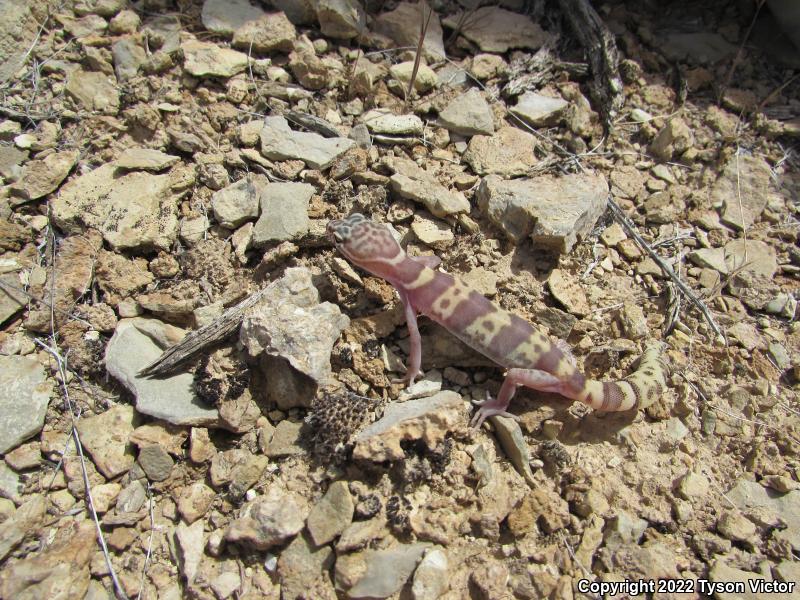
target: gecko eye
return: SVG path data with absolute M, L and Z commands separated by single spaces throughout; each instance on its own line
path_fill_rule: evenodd
M 344 238 L 341 234 L 337 232 L 333 232 L 333 236 L 336 243 L 342 243 L 344 242 Z

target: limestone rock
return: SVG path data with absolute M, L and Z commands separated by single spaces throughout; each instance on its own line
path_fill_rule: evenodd
M 440 218 L 459 213 L 465 213 L 469 211 L 470 207 L 469 203 L 461 192 L 452 192 L 439 183 L 435 176 L 424 170 L 408 159 L 394 159 L 388 166 L 395 172 L 390 179 L 390 184 L 393 192 L 402 198 L 422 203 L 435 216 Z
M 83 110 L 101 113 L 107 115 L 116 115 L 120 107 L 119 91 L 113 78 L 101 72 L 95 71 L 85 71 L 81 69 L 77 69 L 69 75 L 65 87 L 67 94 L 75 100 Z
M 162 378 L 149 378 L 137 376 L 138 371 L 158 358 L 169 343 L 161 345 L 156 341 L 159 334 L 170 330 L 161 321 L 135 318 L 121 320 L 106 348 L 105 359 L 107 371 L 133 393 L 136 399 L 136 407 L 137 411 L 177 425 L 216 425 L 218 421 L 218 413 L 216 409 L 204 406 L 194 393 L 192 373 L 180 373 Z
M 261 247 L 271 242 L 281 242 L 296 239 L 309 231 L 310 221 L 308 214 L 309 201 L 315 192 L 314 186 L 304 183 L 283 182 L 267 184 L 260 193 L 260 209 L 261 215 L 255 224 L 252 235 L 252 244 L 256 247 Z
M 302 160 L 310 168 L 324 170 L 337 158 L 355 145 L 355 141 L 345 138 L 327 138 L 315 133 L 293 131 L 284 117 L 277 116 L 266 118 L 260 134 L 261 144 L 261 153 L 267 158 L 274 160 Z
M 736 155 L 728 161 L 719 177 L 712 187 L 710 193 L 711 204 L 722 206 L 721 221 L 728 225 L 737 229 L 750 228 L 760 217 L 764 209 L 771 200 L 779 197 L 774 187 L 771 169 L 763 158 L 750 155 Z
M 740 271 L 747 271 L 755 275 L 772 278 L 778 268 L 776 253 L 774 246 L 759 240 L 733 240 L 724 246 L 724 258 L 727 272 Z
M 391 548 L 378 550 L 367 550 L 341 556 L 337 560 L 335 574 L 337 585 L 345 589 L 347 598 L 385 598 L 399 591 L 410 577 L 428 546 L 425 542 L 405 545 L 398 545 Z
M 96 532 L 94 524 L 90 521 L 79 523 L 73 521 L 59 531 L 55 541 L 41 552 L 31 554 L 21 560 L 5 566 L 0 577 L 0 595 L 5 598 L 83 598 L 88 588 L 90 579 L 89 564 L 96 546 Z
M 380 13 L 372 25 L 372 30 L 388 37 L 400 47 L 407 46 L 417 47 L 423 23 L 427 20 L 429 11 L 433 11 L 427 27 L 423 44 L 425 59 L 440 60 L 445 57 L 442 27 L 437 12 L 432 10 L 425 1 L 421 3 L 402 2 L 392 11 Z
M 481 183 L 476 193 L 480 208 L 510 239 L 517 241 L 529 235 L 535 243 L 562 253 L 568 252 L 578 240 L 589 233 L 605 210 L 608 185 L 603 175 L 585 173 L 555 177 L 547 175 L 534 178 L 505 181 L 494 175 L 487 176 Z
M 106 164 L 67 183 L 52 203 L 52 216 L 57 226 L 68 233 L 80 233 L 85 226 L 101 231 L 105 240 L 115 249 L 151 248 L 168 249 L 177 236 L 177 204 L 181 194 L 172 191 L 172 178 L 170 174 L 156 175 L 140 172 L 133 172 L 118 176 L 114 164 Z
M 445 19 L 445 24 L 454 29 L 459 29 L 461 35 L 478 45 L 483 52 L 504 53 L 513 48 L 522 48 L 537 50 L 549 40 L 551 36 L 542 30 L 540 26 L 528 17 L 496 6 L 486 6 L 473 11 L 461 23 L 461 15 L 455 15 Z
M 263 11 L 253 5 L 247 0 L 205 0 L 202 7 L 201 19 L 204 27 L 209 31 L 229 36 L 246 23 L 257 19 L 264 15 Z
M 248 21 L 236 29 L 233 38 L 233 46 L 244 51 L 261 53 L 278 52 L 289 52 L 293 49 L 294 41 L 298 35 L 294 26 L 284 13 L 279 13 L 266 14 L 257 19 Z
M 540 127 L 552 125 L 556 123 L 568 105 L 566 101 L 560 98 L 554 98 L 529 91 L 520 96 L 515 106 L 510 109 L 510 112 L 534 127 Z
M 85 416 L 77 422 L 77 428 L 84 448 L 89 454 L 100 472 L 107 478 L 113 478 L 127 471 L 134 463 L 133 450 L 128 438 L 134 429 L 134 412 L 133 407 L 126 405 L 117 405 L 98 415 L 89 417 Z
M 272 487 L 267 494 L 248 503 L 243 507 L 239 516 L 225 529 L 225 538 L 228 542 L 241 543 L 249 547 L 264 551 L 293 537 L 302 530 L 309 509 L 296 493 L 281 491 Z
M 480 92 L 476 89 L 471 89 L 452 100 L 439 115 L 439 119 L 443 127 L 455 133 L 466 136 L 479 134 L 490 135 L 494 132 L 494 124 L 492 110 Z
M 434 396 L 426 398 L 391 404 L 385 409 L 383 417 L 363 430 L 356 436 L 353 457 L 357 459 L 365 459 L 377 462 L 388 460 L 400 460 L 405 456 L 400 442 L 412 440 L 421 440 L 428 448 L 433 449 L 443 440 L 447 433 L 463 425 L 465 421 L 465 413 L 463 407 L 463 400 L 459 394 L 451 391 L 442 391 Z
M 349 322 L 348 318 L 342 314 L 338 307 L 328 302 L 319 303 L 319 293 L 312 283 L 311 272 L 305 268 L 289 268 L 281 279 L 271 285 L 271 291 L 265 294 L 260 302 L 249 311 L 240 328 L 240 339 L 251 355 L 255 357 L 263 353 L 286 359 L 293 368 L 318 383 L 325 382 L 330 375 L 330 357 L 332 346 Z
M 354 510 L 354 504 L 346 481 L 338 481 L 331 484 L 328 490 L 321 500 L 311 509 L 307 521 L 307 528 L 315 545 L 319 546 L 326 544 L 342 533 L 352 522 Z
M 180 161 L 180 157 L 173 155 L 166 154 L 158 150 L 145 148 L 129 148 L 120 155 L 116 162 L 117 167 L 129 170 L 135 170 L 160 171 L 171 167 Z
M 245 70 L 248 64 L 248 56 L 244 53 L 207 42 L 202 42 L 195 39 L 187 39 L 180 44 L 184 54 L 184 69 L 191 75 L 197 77 L 231 77 Z
M 666 162 L 670 160 L 675 156 L 678 156 L 688 149 L 692 147 L 694 143 L 694 137 L 689 127 L 686 122 L 679 118 L 673 118 L 664 126 L 650 145 L 650 151 L 659 161 Z
M 205 544 L 204 541 L 204 520 L 199 520 L 190 525 L 180 522 L 175 529 L 175 540 L 178 552 L 179 564 L 180 571 L 185 578 L 188 584 L 191 585 L 195 578 L 202 558 Z
M 438 600 L 449 588 L 449 566 L 446 552 L 440 548 L 433 548 L 428 550 L 414 572 L 413 581 L 411 592 L 414 600 Z
M 258 174 L 252 174 L 214 193 L 211 198 L 211 206 L 217 220 L 223 227 L 234 229 L 249 220 L 258 217 L 260 197 L 261 193 L 270 182 L 266 176 Z
M 359 0 L 318 0 L 316 12 L 322 34 L 331 37 L 341 39 L 351 39 L 364 32 L 366 25 L 366 14 Z
M 436 86 L 438 82 L 438 77 L 435 71 L 421 62 L 418 66 L 413 86 L 418 93 L 424 93 L 430 90 Z M 405 61 L 391 66 L 389 70 L 391 76 L 403 84 L 406 89 L 411 80 L 411 77 L 414 71 L 414 61 Z
M 61 182 L 65 179 L 76 163 L 79 157 L 79 151 L 64 151 L 50 154 L 43 159 L 31 161 L 25 164 L 18 182 L 11 188 L 13 192 L 26 200 L 35 200 L 43 197 L 57 189 Z
M 476 135 L 471 139 L 464 155 L 464 159 L 474 172 L 480 175 L 496 174 L 508 178 L 524 175 L 539 161 L 534 154 L 535 140 L 533 135 L 515 127 L 501 127 L 495 134 L 490 136 Z
M 280 579 L 282 595 L 289 598 L 296 598 L 304 596 L 318 598 L 335 598 L 336 595 L 327 572 L 333 561 L 334 557 L 332 549 L 328 545 L 318 546 L 312 542 L 307 534 L 302 534 L 295 537 L 292 541 L 280 554 L 277 564 L 277 569 Z
M 372 133 L 392 135 L 421 135 L 423 132 L 423 123 L 421 119 L 415 115 L 411 114 L 405 115 L 396 115 L 387 109 L 375 109 L 369 111 L 363 115 L 364 122 Z
M 6 454 L 27 439 L 41 431 L 50 398 L 52 386 L 46 379 L 44 369 L 40 363 L 32 358 L 20 356 L 0 356 L 0 454 Z

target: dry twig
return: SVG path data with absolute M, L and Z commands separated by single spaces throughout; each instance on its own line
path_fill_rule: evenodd
M 695 306 L 703 315 L 706 321 L 715 333 L 727 344 L 727 340 L 705 304 L 674 271 L 671 266 L 660 257 L 640 235 L 633 224 L 613 199 L 609 196 L 607 202 L 614 216 L 620 223 L 626 231 L 653 260 L 659 266 L 663 273 L 669 277 L 677 287 Z

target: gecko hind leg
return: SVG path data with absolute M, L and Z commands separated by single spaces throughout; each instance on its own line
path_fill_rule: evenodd
M 487 393 L 487 398 L 482 401 L 472 401 L 478 407 L 470 422 L 470 426 L 479 428 L 485 419 L 492 416 L 505 416 L 519 421 L 519 417 L 508 412 L 507 408 L 518 387 L 523 386 L 543 392 L 563 394 L 565 389 L 564 382 L 548 372 L 534 369 L 521 369 L 515 368 L 509 370 L 502 386 L 496 398 L 492 399 Z

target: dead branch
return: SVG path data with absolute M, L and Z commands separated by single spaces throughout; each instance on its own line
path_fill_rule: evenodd
M 659 266 L 663 273 L 671 279 L 677 287 L 703 315 L 705 319 L 714 332 L 727 344 L 726 338 L 717 324 L 707 306 L 675 272 L 642 237 L 636 229 L 634 224 L 628 219 L 624 212 L 609 195 L 607 202 L 615 218 L 623 227 L 626 231 L 653 260 Z
M 623 103 L 622 91 L 623 87 L 618 68 L 619 58 L 613 35 L 587 0 L 559 0 L 562 12 L 582 47 L 591 67 L 592 81 L 589 86 L 592 95 L 600 110 L 606 131 L 610 130 L 613 120 Z

